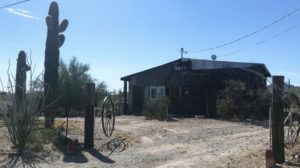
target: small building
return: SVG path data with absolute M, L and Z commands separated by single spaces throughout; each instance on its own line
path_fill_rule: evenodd
M 207 117 L 217 117 L 216 106 L 217 94 L 222 89 L 224 89 L 225 85 L 224 81 L 229 80 L 239 80 L 246 83 L 247 88 L 255 89 L 262 88 L 266 88 L 266 81 L 271 75 L 267 68 L 264 64 L 256 63 L 249 63 L 205 60 L 197 59 L 182 58 L 147 70 L 146 70 L 120 78 L 124 83 L 124 100 L 125 104 L 124 109 L 124 114 L 142 115 L 146 104 L 151 99 L 155 99 L 164 96 L 168 96 L 171 103 L 169 110 L 169 114 L 188 116 L 203 115 Z

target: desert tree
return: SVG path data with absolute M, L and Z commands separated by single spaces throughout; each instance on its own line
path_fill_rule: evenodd
M 85 99 L 85 91 L 86 83 L 92 82 L 92 78 L 91 77 L 88 73 L 89 69 L 90 69 L 88 64 L 84 64 L 79 62 L 76 57 L 72 57 L 68 64 L 67 64 L 61 60 L 60 62 L 59 73 L 59 81 L 58 79 L 59 87 L 59 92 L 60 92 L 62 96 L 60 100 L 59 101 L 59 105 L 64 108 L 65 114 L 68 114 L 72 109 L 78 111 L 82 111 L 84 107 Z
M 110 95 L 109 90 L 108 92 L 107 84 L 103 81 L 99 83 L 98 82 L 95 89 L 97 102 L 99 105 L 103 103 L 104 98 L 109 95 Z

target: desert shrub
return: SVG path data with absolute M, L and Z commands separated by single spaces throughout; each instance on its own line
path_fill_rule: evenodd
M 12 97 L 12 103 L 13 105 L 11 109 L 8 116 L 5 116 L 5 124 L 8 130 L 10 137 L 12 143 L 14 147 L 21 151 L 25 149 L 26 145 L 28 142 L 29 137 L 35 125 L 35 122 L 38 118 L 40 111 L 40 106 L 39 102 L 43 99 L 43 95 L 39 94 L 38 93 L 36 89 L 38 88 L 30 88 L 22 98 L 22 102 L 23 103 L 18 106 L 16 105 L 17 103 L 15 98 L 13 92 L 9 92 L 9 96 Z
M 244 83 L 240 81 L 228 80 L 230 81 L 225 81 L 225 88 L 218 94 L 217 105 L 217 112 L 222 118 L 227 119 L 231 119 L 234 115 L 241 117 L 244 115 L 242 110 L 245 104 L 246 103 L 242 100 L 245 100 L 245 95 L 246 90 L 245 83 Z
M 168 119 L 168 107 L 170 103 L 169 99 L 166 97 L 161 97 L 163 98 L 151 99 L 147 102 L 144 112 L 144 115 L 146 119 L 147 120 L 156 119 L 162 121 L 164 121 Z
M 272 95 L 265 89 L 259 89 L 255 90 L 252 90 L 248 91 L 249 99 L 247 103 L 249 104 L 247 107 L 247 109 L 248 113 L 252 115 L 252 118 L 260 120 L 264 118 L 268 117 L 268 113 L 270 105 L 271 107 L 271 103 Z
M 28 147 L 37 152 L 39 152 L 43 150 L 45 145 L 52 143 L 56 139 L 59 134 L 59 131 L 53 128 L 34 128 L 31 133 L 28 142 Z
M 17 82 L 16 78 L 12 77 L 8 74 L 8 83 L 5 88 L 2 83 L 2 89 L 6 94 L 0 96 L 0 101 L 6 101 L 10 108 L 0 108 L 0 113 L 4 113 L 4 123 L 7 128 L 10 141 L 12 145 L 13 152 L 6 161 L 1 164 L 0 167 L 18 167 L 19 163 L 23 163 L 23 165 L 30 167 L 34 167 L 37 162 L 42 160 L 38 157 L 37 157 L 31 152 L 29 143 L 31 135 L 34 135 L 35 131 L 36 124 L 39 118 L 40 113 L 47 107 L 43 105 L 45 97 L 43 93 L 43 89 L 42 85 L 36 85 L 36 83 L 39 83 L 40 78 L 33 79 L 33 73 L 34 72 L 30 71 L 29 81 L 26 87 L 26 76 L 25 74 L 25 78 L 18 78 L 25 81 Z M 16 94 L 18 93 L 16 90 L 20 91 L 21 94 Z M 20 85 L 21 82 L 24 82 L 24 85 Z M 49 104 L 48 108 L 50 106 L 53 104 Z
M 295 92 L 291 91 L 289 94 L 289 95 L 291 102 L 291 107 L 296 108 L 300 108 L 300 96 Z
M 219 98 L 217 101 L 217 111 L 221 118 L 229 120 L 229 119 L 233 118 L 234 114 L 234 106 L 232 104 L 233 100 L 230 98 Z
M 146 120 L 151 120 L 156 118 L 156 107 L 155 107 L 157 103 L 157 101 L 155 100 L 149 100 L 147 104 L 146 105 L 145 109 L 143 113 L 145 117 Z
M 217 111 L 220 116 L 225 119 L 231 119 L 236 116 L 238 119 L 243 120 L 250 117 L 254 119 L 262 119 L 268 116 L 268 110 L 270 106 L 271 100 L 271 96 L 266 89 L 257 89 L 255 90 L 247 89 L 245 83 L 238 81 L 230 80 L 225 82 L 225 88 L 218 93 L 217 104 Z

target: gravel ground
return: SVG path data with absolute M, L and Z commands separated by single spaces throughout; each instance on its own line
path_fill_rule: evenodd
M 249 167 L 263 167 L 265 164 L 263 154 L 268 145 L 268 140 L 269 130 L 263 127 L 249 124 L 233 122 L 228 122 L 210 119 L 177 119 L 171 122 L 160 122 L 155 120 L 149 121 L 144 120 L 144 117 L 122 116 L 117 116 L 116 129 L 114 137 L 126 137 L 128 146 L 126 150 L 122 152 L 114 152 L 109 157 L 105 157 L 111 153 L 100 146 L 109 141 L 109 139 L 103 137 L 102 135 L 99 118 L 96 121 L 96 130 L 95 145 L 98 150 L 86 151 L 82 151 L 72 156 L 63 156 L 51 165 L 57 167 L 141 167 L 145 168 L 152 167 L 162 168 L 173 167 Z M 76 135 L 71 135 L 75 138 L 82 140 L 82 136 L 76 137 Z M 81 122 L 83 119 L 75 119 Z
M 144 117 L 128 116 L 117 116 L 115 131 L 111 138 L 107 138 L 103 136 L 100 120 L 96 118 L 95 143 L 95 150 L 81 150 L 72 155 L 67 155 L 54 148 L 51 155 L 46 158 L 52 164 L 41 164 L 40 167 L 76 167 L 80 168 L 107 167 L 136 167 L 149 168 L 155 167 L 159 168 L 178 167 L 201 167 L 252 167 L 265 167 L 265 151 L 269 145 L 269 129 L 255 124 L 232 122 L 210 119 L 199 119 L 195 118 L 185 119 L 176 119 L 170 122 L 162 122 L 154 120 L 144 120 Z M 116 151 L 112 152 L 107 149 L 105 145 L 108 141 L 117 137 L 127 138 L 124 142 L 126 142 L 127 147 L 123 152 Z M 74 118 L 70 120 L 76 123 L 76 128 L 70 131 L 70 138 L 77 139 L 83 143 L 83 118 Z

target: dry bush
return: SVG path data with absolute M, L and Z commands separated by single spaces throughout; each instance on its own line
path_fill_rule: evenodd
M 145 110 L 143 113 L 146 119 L 147 120 L 158 119 L 156 120 L 163 121 L 168 120 L 168 107 L 170 103 L 168 97 L 163 97 L 161 98 L 151 99 L 147 102 Z
M 27 167 L 36 167 L 36 163 L 44 160 L 31 152 L 31 149 L 40 146 L 36 140 L 42 137 L 36 137 L 39 136 L 45 136 L 45 134 L 41 135 L 37 135 L 36 129 L 35 129 L 38 118 L 41 111 L 45 109 L 42 103 L 44 102 L 43 85 L 37 84 L 40 83 L 39 78 L 33 79 L 33 73 L 31 70 L 29 80 L 27 87 L 28 89 L 18 86 L 18 89 L 22 90 L 22 96 L 17 98 L 15 93 L 16 83 L 16 79 L 9 74 L 8 75 L 8 82 L 7 89 L 5 89 L 2 83 L 2 89 L 5 94 L 1 94 L 0 101 L 7 101 L 7 108 L 1 108 L 0 112 L 4 114 L 4 123 L 7 128 L 9 136 L 13 151 L 6 162 L 2 163 L 1 167 L 16 167 L 20 166 Z M 30 144 L 30 140 L 33 142 Z
M 268 117 L 268 110 L 270 106 L 271 102 L 271 96 L 266 89 L 250 89 L 246 87 L 245 83 L 240 81 L 228 80 L 230 81 L 225 81 L 226 85 L 224 89 L 219 93 L 217 101 L 217 111 L 220 116 L 224 119 L 231 119 L 235 116 L 242 120 L 249 118 L 258 119 L 260 120 L 264 118 Z
M 59 131 L 55 129 L 51 128 L 44 128 L 40 129 L 38 128 L 34 128 L 32 131 L 28 140 L 28 148 L 36 152 L 40 152 L 44 150 L 44 146 L 51 143 L 55 141 L 59 134 Z
M 132 133 L 119 130 L 115 130 L 115 134 L 114 136 L 115 138 L 120 137 L 125 138 L 127 143 L 128 143 L 129 146 L 133 146 L 131 145 L 139 143 L 141 142 L 140 139 L 133 135 Z

